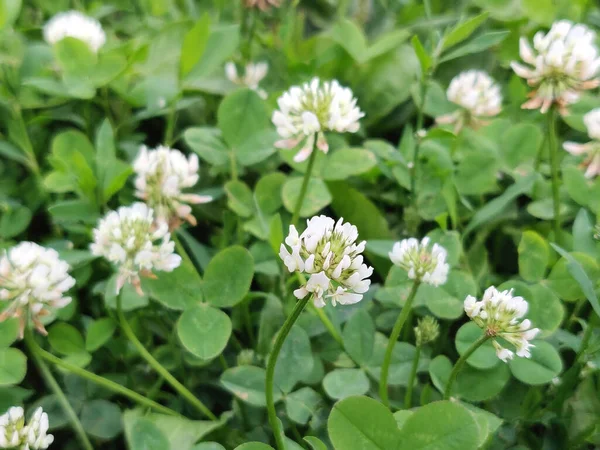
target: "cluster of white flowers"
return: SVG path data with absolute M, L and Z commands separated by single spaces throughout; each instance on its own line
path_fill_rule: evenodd
M 22 242 L 5 253 L 0 259 L 0 305 L 8 302 L 8 306 L 0 314 L 0 322 L 13 317 L 18 318 L 20 322 L 20 335 L 22 339 L 27 322 L 30 317 L 35 326 L 41 333 L 46 334 L 46 331 L 39 318 L 51 313 L 47 307 L 58 308 L 63 308 L 71 302 L 71 297 L 65 297 L 64 293 L 74 286 L 75 280 L 69 274 L 69 265 L 60 259 L 55 249 L 47 249 L 32 242 Z
M 171 229 L 177 228 L 183 219 L 195 226 L 196 221 L 191 212 L 191 208 L 188 203 L 195 204 L 210 202 L 213 197 L 182 193 L 183 189 L 194 186 L 198 180 L 199 161 L 197 155 L 193 154 L 186 159 L 185 155 L 179 151 L 162 145 L 151 151 L 143 145 L 133 165 L 137 176 L 135 182 L 136 196 L 146 202 L 150 208 L 154 209 L 157 222 L 166 222 Z
M 528 302 L 520 296 L 513 296 L 513 290 L 499 291 L 492 285 L 485 292 L 481 302 L 472 296 L 467 296 L 464 302 L 464 309 L 466 313 L 478 326 L 484 330 L 487 336 L 502 338 L 514 346 L 519 357 L 531 357 L 529 349 L 534 346 L 530 342 L 539 332 L 539 328 L 531 328 L 532 324 L 528 319 L 521 320 L 528 311 Z M 498 358 L 505 362 L 513 358 L 514 354 L 511 350 L 504 348 L 495 339 L 493 342 Z
M 336 80 L 322 83 L 318 78 L 314 78 L 310 83 L 306 83 L 302 86 L 293 86 L 278 99 L 279 109 L 273 113 L 272 120 L 277 129 L 278 134 L 283 138 L 275 144 L 279 148 L 293 148 L 305 141 L 303 148 L 295 155 L 294 159 L 297 163 L 306 160 L 312 152 L 315 139 L 317 140 L 317 148 L 327 154 L 328 146 L 323 131 L 349 132 L 353 133 L 359 130 L 359 119 L 365 115 L 359 108 L 351 90 L 343 87 Z
M 336 224 L 332 218 L 322 215 L 313 217 L 307 221 L 307 227 L 303 233 L 299 235 L 295 227 L 291 225 L 285 243 L 291 248 L 291 254 L 282 243 L 279 255 L 290 272 L 296 271 L 311 274 L 306 285 L 294 291 L 295 296 L 300 299 L 311 293 L 313 297 L 314 304 L 318 307 L 325 307 L 325 298 L 330 298 L 334 307 L 338 301 L 341 304 L 351 304 L 359 302 L 371 284 L 369 278 L 373 272 L 373 268 L 366 265 L 362 254 L 365 248 L 366 241 L 356 244 L 358 236 L 358 229 L 349 223 L 344 223 L 341 217 Z
M 106 35 L 98 21 L 79 12 L 72 10 L 73 11 L 63 12 L 56 15 L 49 21 L 45 25 L 43 31 L 44 39 L 48 44 L 53 45 L 65 38 L 70 37 L 83 41 L 95 54 L 106 43 Z
M 232 62 L 228 62 L 225 66 L 225 73 L 228 79 L 233 83 L 238 85 L 247 87 L 257 92 L 261 98 L 266 99 L 268 94 L 258 86 L 260 82 L 267 74 L 269 69 L 268 64 L 264 62 L 254 63 L 250 62 L 245 67 L 243 76 L 239 75 L 236 65 Z
M 446 281 L 449 270 L 449 266 L 446 262 L 447 253 L 445 249 L 437 243 L 430 246 L 430 239 L 426 237 L 419 242 L 416 238 L 405 239 L 395 243 L 392 250 L 389 254 L 391 261 L 396 265 L 407 271 L 409 278 L 421 282 L 436 286 L 443 285 Z
M 581 144 L 568 141 L 563 144 L 565 150 L 574 155 L 587 155 L 581 165 L 586 168 L 585 177 L 592 178 L 600 174 L 600 107 L 585 114 L 584 119 L 588 134 L 592 141 L 585 144 Z
M 461 73 L 452 79 L 447 92 L 447 99 L 461 107 L 458 111 L 435 118 L 438 124 L 454 124 L 454 129 L 457 133 L 465 124 L 474 128 L 485 124 L 483 118 L 496 116 L 501 111 L 502 99 L 500 88 L 486 72 L 475 70 L 470 70 Z
M 526 109 L 540 109 L 544 114 L 554 102 L 564 115 L 566 106 L 576 101 L 579 97 L 581 91 L 597 87 L 600 83 L 596 76 L 600 65 L 600 61 L 595 43 L 595 33 L 583 25 L 564 20 L 553 23 L 549 33 L 537 32 L 533 40 L 533 50 L 525 38 L 520 38 L 520 53 L 521 59 L 530 66 L 523 65 L 517 62 L 512 62 L 511 66 L 517 75 L 526 79 L 529 85 L 537 89 L 530 94 L 531 99 L 521 106 Z
M 141 294 L 140 275 L 154 277 L 152 270 L 171 272 L 181 264 L 181 257 L 174 253 L 174 242 L 170 240 L 170 235 L 167 224 L 163 222 L 155 226 L 153 218 L 153 210 L 143 203 L 136 203 L 128 207 L 121 207 L 116 211 L 112 211 L 100 220 L 97 228 L 93 230 L 94 240 L 90 247 L 93 254 L 97 256 L 102 256 L 118 266 L 117 293 L 126 282 L 130 282 Z M 158 240 L 163 240 L 159 243 L 154 243 Z
M 11 407 L 7 412 L 0 417 L 0 448 L 5 449 L 28 450 L 45 450 L 53 443 L 54 439 L 53 435 L 47 433 L 49 426 L 48 415 L 43 411 L 41 407 L 37 409 L 27 425 L 25 423 L 24 410 L 20 407 Z

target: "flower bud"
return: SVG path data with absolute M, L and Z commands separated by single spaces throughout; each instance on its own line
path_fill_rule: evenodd
M 435 318 L 431 316 L 427 316 L 424 318 L 418 320 L 418 325 L 414 329 L 416 338 L 416 342 L 417 348 L 424 345 L 435 340 L 439 335 L 439 324 Z
M 447 255 L 446 250 L 441 246 L 437 244 L 430 246 L 430 242 L 429 238 L 423 238 L 420 242 L 414 238 L 410 238 L 395 243 L 392 250 L 389 254 L 391 261 L 396 265 L 407 271 L 409 278 L 417 281 L 422 282 L 436 286 L 442 285 L 446 282 L 449 269 L 449 265 L 445 262 Z

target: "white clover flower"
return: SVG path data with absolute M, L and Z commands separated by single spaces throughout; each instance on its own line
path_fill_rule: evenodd
M 405 239 L 395 243 L 392 250 L 389 254 L 391 261 L 396 265 L 407 271 L 409 278 L 421 282 L 437 286 L 442 285 L 446 282 L 449 269 L 449 265 L 446 262 L 447 253 L 445 249 L 437 243 L 430 247 L 430 239 L 426 237 L 419 242 L 416 238 Z
M 266 99 L 268 94 L 258 86 L 260 82 L 267 75 L 269 67 L 267 63 L 263 62 L 255 63 L 250 62 L 245 67 L 243 76 L 239 76 L 235 63 L 229 61 L 225 66 L 225 73 L 227 77 L 232 83 L 249 88 L 257 92 L 261 98 Z
M 194 226 L 197 222 L 192 214 L 190 204 L 200 204 L 212 201 L 212 197 L 186 193 L 182 193 L 183 189 L 193 187 L 198 181 L 199 160 L 196 154 L 192 154 L 186 159 L 185 155 L 177 150 L 162 145 L 150 151 L 146 146 L 142 146 L 133 165 L 137 176 L 135 183 L 137 197 L 144 200 L 150 208 L 154 209 L 157 221 L 167 223 L 171 229 L 176 229 L 181 223 L 181 219 L 186 220 Z
M 593 140 L 585 144 L 581 144 L 568 141 L 564 142 L 563 147 L 565 150 L 574 155 L 587 155 L 581 165 L 582 167 L 586 168 L 585 175 L 588 178 L 593 178 L 600 174 L 600 108 L 597 108 L 584 115 L 584 122 L 587 128 L 588 134 Z
M 291 248 L 291 254 L 283 243 L 281 245 L 279 255 L 290 272 L 296 271 L 311 274 L 306 285 L 294 291 L 294 295 L 300 299 L 312 293 L 315 306 L 323 308 L 328 297 L 334 306 L 338 303 L 345 305 L 359 302 L 371 284 L 369 278 L 373 272 L 373 268 L 366 265 L 362 254 L 365 248 L 366 241 L 356 244 L 358 236 L 358 229 L 349 223 L 344 223 L 341 217 L 336 224 L 332 218 L 322 215 L 313 217 L 307 221 L 307 227 L 303 233 L 299 235 L 295 227 L 291 225 L 285 243 Z
M 116 292 L 120 291 L 126 281 L 132 284 L 141 295 L 140 275 L 154 278 L 153 270 L 170 272 L 179 266 L 181 262 L 181 257 L 174 253 L 174 242 L 170 240 L 167 223 L 161 222 L 155 227 L 153 217 L 153 210 L 143 203 L 136 203 L 128 207 L 121 207 L 116 211 L 112 211 L 99 221 L 97 228 L 93 230 L 94 240 L 90 247 L 93 254 L 97 256 L 103 256 L 118 267 L 118 274 Z
M 487 124 L 483 118 L 494 117 L 501 112 L 502 98 L 500 88 L 486 72 L 475 70 L 470 70 L 461 73 L 452 79 L 447 92 L 447 99 L 461 107 L 460 109 L 452 113 L 445 115 L 436 118 L 436 122 L 442 124 L 455 124 L 455 132 L 459 132 L 465 124 L 474 128 Z
M 526 79 L 529 85 L 536 89 L 530 94 L 531 99 L 521 106 L 525 109 L 540 109 L 544 114 L 554 102 L 562 113 L 566 114 L 566 106 L 578 100 L 581 91 L 594 88 L 599 85 L 599 81 L 596 77 L 600 65 L 600 61 L 595 43 L 595 33 L 583 25 L 564 20 L 554 23 L 548 33 L 538 32 L 533 38 L 533 50 L 526 39 L 521 36 L 520 43 L 520 55 L 522 59 L 528 66 L 512 61 L 511 66 L 517 75 Z
M 274 145 L 279 148 L 293 148 L 305 140 L 303 148 L 295 155 L 294 159 L 297 163 L 306 160 L 312 152 L 315 139 L 317 139 L 317 148 L 326 153 L 328 152 L 328 145 L 323 132 L 330 131 L 356 133 L 359 128 L 359 119 L 365 115 L 356 105 L 357 101 L 350 89 L 340 86 L 336 80 L 322 83 L 318 78 L 314 78 L 310 83 L 306 83 L 302 86 L 293 86 L 278 99 L 279 109 L 273 113 L 272 120 L 277 129 L 278 134 L 283 138 Z
M 9 305 L 0 313 L 0 322 L 13 317 L 18 318 L 20 322 L 20 337 L 22 338 L 27 321 L 31 319 L 37 330 L 43 334 L 47 334 L 39 318 L 50 314 L 49 308 L 63 308 L 71 302 L 71 298 L 63 294 L 75 285 L 75 280 L 69 274 L 69 265 L 60 259 L 55 249 L 47 249 L 32 242 L 23 242 L 8 250 L 0 259 L 0 306 L 4 303 Z
M 491 285 L 485 292 L 481 302 L 472 296 L 467 296 L 464 302 L 464 309 L 467 315 L 481 328 L 485 331 L 486 335 L 494 338 L 499 337 L 513 345 L 516 349 L 517 356 L 529 358 L 531 355 L 529 349 L 534 346 L 530 342 L 539 332 L 539 328 L 533 328 L 529 319 L 520 320 L 527 314 L 528 304 L 526 300 L 519 296 L 513 296 L 512 290 L 499 291 Z M 495 340 L 493 342 L 498 358 L 506 362 L 514 357 L 514 352 L 505 348 Z
M 106 43 L 106 35 L 102 28 L 100 22 L 77 11 L 73 11 L 63 12 L 56 15 L 49 21 L 45 25 L 43 31 L 44 39 L 48 44 L 53 45 L 67 37 L 75 38 L 84 42 L 95 54 Z
M 44 413 L 41 407 L 37 409 L 27 425 L 25 423 L 24 412 L 22 407 L 11 407 L 7 412 L 0 417 L 0 449 L 33 450 L 45 450 L 53 443 L 54 439 L 53 435 L 47 433 L 49 428 L 48 415 Z

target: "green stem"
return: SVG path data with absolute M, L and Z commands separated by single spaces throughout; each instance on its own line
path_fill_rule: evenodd
M 478 348 L 491 338 L 489 335 L 484 334 L 468 348 L 466 352 L 461 355 L 461 356 L 454 366 L 447 382 L 444 394 L 444 399 L 447 400 L 449 399 L 452 392 L 452 387 L 457 376 L 460 371 L 464 365 L 466 361 Z
M 317 136 L 314 136 L 314 141 L 311 155 L 310 155 L 308 163 L 301 188 L 299 196 L 297 200 L 296 204 L 292 218 L 291 224 L 296 225 L 298 220 L 300 216 L 300 212 L 302 204 L 307 190 L 313 167 L 316 158 L 317 148 Z
M 547 132 L 543 137 L 542 141 L 538 149 L 534 165 L 534 171 L 538 171 L 542 161 L 543 153 L 546 143 L 548 136 Z
M 235 155 L 232 150 L 232 152 L 230 152 L 231 179 L 235 181 L 236 180 L 238 180 L 238 173 L 236 159 Z
M 68 418 L 74 431 L 80 443 L 85 450 L 94 450 L 94 449 L 76 413 L 73 409 L 67 398 L 46 364 L 37 352 L 37 345 L 30 330 L 27 330 L 25 337 L 25 343 L 29 350 L 34 363 L 37 367 L 45 382 L 57 398 L 64 412 Z
M 169 109 L 167 117 L 167 121 L 164 140 L 164 146 L 171 146 L 173 143 L 174 134 L 176 118 L 176 109 L 178 98 L 176 98 L 171 101 L 173 102 Z
M 122 395 L 144 406 L 155 409 L 158 412 L 170 415 L 179 416 L 178 413 L 143 396 L 134 391 L 124 387 L 117 383 L 81 368 L 61 359 L 39 347 L 35 340 L 30 339 L 29 344 L 37 355 L 49 362 L 61 368 L 90 381 L 102 387 Z
M 552 189 L 554 220 L 553 220 L 555 240 L 560 243 L 560 206 L 559 189 L 560 183 L 559 174 L 558 151 L 556 136 L 556 107 L 553 106 L 548 113 L 548 135 L 552 182 Z
M 192 405 L 208 418 L 215 421 L 219 419 L 198 399 L 165 368 L 151 355 L 137 338 L 126 319 L 122 311 L 121 296 L 117 296 L 117 315 L 122 329 L 127 337 L 134 345 L 140 354 L 161 377 L 163 378 L 181 395 Z
M 404 324 L 410 313 L 413 301 L 415 297 L 421 281 L 415 281 L 403 308 L 395 323 L 387 346 L 385 355 L 381 369 L 379 392 L 382 403 L 389 408 L 388 389 L 387 385 L 388 381 L 389 369 L 391 362 L 394 347 L 400 335 Z
M 292 312 L 283 325 L 278 334 L 268 360 L 266 375 L 266 401 L 269 421 L 273 431 L 278 450 L 285 450 L 284 442 L 277 417 L 274 400 L 274 374 L 278 356 L 283 344 L 289 333 L 292 327 L 311 298 L 308 294 L 304 299 L 299 300 L 296 304 Z
M 591 339 L 596 323 L 596 316 L 594 312 L 592 312 L 591 317 L 587 324 L 586 328 L 583 335 L 581 343 L 575 358 L 575 362 L 580 362 Z
M 421 350 L 421 345 L 417 345 L 415 355 L 413 359 L 411 370 L 408 382 L 407 391 L 405 395 L 404 408 L 409 409 L 411 408 L 412 400 L 412 396 L 414 384 L 416 377 L 418 366 Z

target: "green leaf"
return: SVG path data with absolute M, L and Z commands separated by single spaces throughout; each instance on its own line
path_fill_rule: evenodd
M 320 394 L 319 394 L 309 387 L 305 387 L 286 395 L 285 400 L 286 412 L 290 419 L 299 424 L 306 425 L 311 416 L 316 414 L 318 409 L 322 406 L 323 402 Z
M 339 450 L 359 449 L 364 450 L 399 450 L 400 433 L 393 415 L 385 406 L 373 399 L 361 396 L 347 398 L 336 403 L 329 416 L 327 428 L 334 449 Z
M 488 340 L 480 347 L 467 359 L 467 363 L 472 366 L 479 369 L 489 369 L 497 365 L 500 361 L 497 356 L 491 341 Z M 476 341 L 483 336 L 483 330 L 473 322 L 466 322 L 458 331 L 455 340 L 456 347 L 460 355 L 464 354 L 471 346 Z
M 214 358 L 221 354 L 225 348 L 230 337 L 232 329 L 232 325 L 228 315 L 217 309 L 205 304 L 201 304 L 184 311 L 177 323 L 177 332 L 182 345 L 192 354 L 201 359 L 206 360 Z
M 80 222 L 90 224 L 96 224 L 100 216 L 96 208 L 86 200 L 68 200 L 65 201 L 54 203 L 48 206 L 48 211 L 51 215 L 54 221 L 61 223 Z
M 337 400 L 346 398 L 357 395 L 362 395 L 367 393 L 370 387 L 369 380 L 362 369 L 336 369 L 327 374 L 323 380 L 323 387 L 328 396 Z
M 295 385 L 300 381 L 308 377 L 311 373 L 314 365 L 314 361 L 311 349 L 310 340 L 306 332 L 301 326 L 297 325 L 292 327 L 280 351 L 275 370 L 274 382 L 285 393 L 291 392 Z
M 202 298 L 202 281 L 196 269 L 190 261 L 183 259 L 181 265 L 171 272 L 157 272 L 157 278 L 143 278 L 142 285 L 144 292 L 167 308 L 177 310 L 183 310 L 198 304 Z
M 578 212 L 573 225 L 573 250 L 576 252 L 586 253 L 592 256 L 596 256 L 596 242 L 594 239 L 594 226 L 586 210 L 583 208 Z
M 93 321 L 87 330 L 85 346 L 86 351 L 93 352 L 100 348 L 110 340 L 113 335 L 116 328 L 116 323 L 110 316 Z
M 190 450 L 227 450 L 222 445 L 215 442 L 205 442 L 197 444 Z
M 97 61 L 97 56 L 85 42 L 76 38 L 67 36 L 56 43 L 53 46 L 56 59 L 66 78 L 68 77 L 69 81 L 78 83 L 82 82 L 92 73 Z
M 193 127 L 185 130 L 184 135 L 184 140 L 188 146 L 204 160 L 215 166 L 223 166 L 230 162 L 229 150 L 223 142 L 221 132 L 219 129 L 207 127 Z
M 183 78 L 188 75 L 201 58 L 205 50 L 210 34 L 210 16 L 206 12 L 194 25 L 190 31 L 184 37 L 181 55 L 180 68 L 180 78 Z
M 71 325 L 64 323 L 57 323 L 50 328 L 48 334 L 48 339 L 50 344 L 55 351 L 64 355 L 69 355 L 73 354 L 84 353 L 86 350 L 83 338 L 78 330 Z
M 501 147 L 502 155 L 506 163 L 511 169 L 515 169 L 522 164 L 534 162 L 533 161 L 537 154 L 543 138 L 539 127 L 530 123 L 521 123 L 510 127 L 504 136 L 505 142 Z
M 563 257 L 566 262 L 567 269 L 571 275 L 577 282 L 581 290 L 592 306 L 596 314 L 600 315 L 600 305 L 596 293 L 594 289 L 594 285 L 580 261 L 576 257 L 575 255 L 567 253 L 564 249 L 554 244 L 551 244 L 554 249 Z M 592 261 L 595 263 L 593 259 L 589 264 L 595 269 L 593 273 L 594 279 L 598 279 L 598 268 L 597 264 L 592 266 Z M 581 261 L 585 260 L 584 255 L 579 254 L 582 256 Z M 556 268 L 563 260 L 560 260 L 555 267 Z M 554 272 L 554 268 L 550 277 L 551 279 Z
M 129 311 L 144 307 L 148 305 L 149 299 L 147 294 L 139 295 L 131 284 L 126 283 L 120 291 L 122 307 L 123 311 Z M 117 276 L 115 273 L 107 282 L 105 287 L 104 296 L 105 303 L 108 308 L 116 309 L 116 302 L 117 298 L 116 289 L 116 284 Z
M 544 276 L 549 262 L 550 254 L 550 248 L 544 238 L 534 231 L 524 231 L 518 247 L 519 261 L 519 273 L 524 280 L 531 282 L 540 281 Z
M 560 356 L 551 344 L 543 341 L 534 341 L 535 346 L 531 350 L 531 358 L 521 358 L 517 357 L 509 361 L 509 366 L 513 374 L 516 378 L 524 383 L 531 385 L 538 385 L 550 383 L 554 377 L 558 376 L 562 370 L 563 366 Z
M 324 180 L 343 180 L 347 178 L 367 172 L 376 165 L 376 159 L 373 153 L 367 150 L 356 148 L 344 148 L 335 151 L 327 158 L 321 172 L 322 176 Z
M 254 198 L 250 189 L 244 182 L 237 180 L 231 180 L 226 183 L 224 187 L 228 200 L 228 207 L 238 215 L 244 218 L 250 218 L 255 212 Z
M 18 235 L 27 229 L 32 219 L 32 213 L 30 209 L 25 206 L 17 205 L 12 207 L 2 214 L 0 218 L 0 236 L 6 239 L 9 239 Z
M 401 439 L 398 448 L 416 450 L 476 450 L 478 446 L 478 426 L 470 412 L 461 405 L 448 401 L 441 401 L 428 404 L 416 410 L 405 422 L 401 430 Z
M 473 34 L 482 23 L 486 21 L 488 17 L 488 13 L 483 13 L 456 25 L 443 37 L 442 44 L 442 52 L 465 40 Z
M 343 47 L 352 57 L 356 61 L 360 63 L 365 61 L 367 53 L 367 42 L 362 30 L 353 22 L 347 19 L 343 18 L 332 26 L 331 33 L 333 40 Z
M 362 365 L 366 365 L 371 359 L 373 350 L 375 333 L 375 325 L 368 312 L 359 309 L 347 322 L 343 330 L 343 336 L 344 348 L 355 362 Z
M 464 56 L 471 54 L 482 52 L 493 46 L 500 44 L 503 40 L 507 38 L 511 31 L 506 31 L 496 31 L 484 33 L 465 44 L 449 52 L 440 59 L 440 63 L 445 62 Z
M 87 434 L 100 439 L 107 440 L 113 439 L 122 432 L 121 412 L 118 406 L 106 400 L 99 399 L 84 403 L 81 413 L 81 422 Z
M 22 0 L 0 0 L 0 29 L 13 24 L 18 17 L 22 6 Z
M 410 31 L 403 29 L 396 29 L 388 32 L 377 38 L 375 42 L 368 48 L 365 56 L 364 57 L 364 62 L 366 62 L 391 51 L 395 49 L 410 37 Z
M 247 442 L 235 448 L 234 450 L 272 450 L 274 449 L 270 446 L 266 444 L 258 442 Z
M 19 320 L 16 318 L 10 318 L 0 322 L 0 348 L 4 348 L 9 347 L 12 343 L 16 341 L 19 335 Z
M 239 246 L 232 246 L 220 252 L 212 258 L 204 274 L 204 281 L 202 285 L 202 290 L 206 301 L 217 307 L 231 307 L 241 302 L 248 293 L 251 285 L 254 273 L 254 261 L 249 251 Z
M 565 314 L 565 308 L 563 304 L 560 300 L 549 287 L 543 284 L 535 284 L 537 285 L 528 286 L 531 296 L 527 298 L 529 307 L 527 316 L 535 326 L 539 328 L 544 335 L 549 335 L 556 331 L 562 322 Z
M 220 379 L 221 384 L 229 391 L 239 399 L 252 405 L 262 407 L 266 406 L 265 388 L 266 378 L 265 370 L 259 367 L 246 365 L 228 369 L 223 372 Z M 281 392 L 275 388 L 274 397 L 276 403 L 281 397 Z
M 537 174 L 531 173 L 510 186 L 504 193 L 490 201 L 484 206 L 476 212 L 467 226 L 464 231 L 465 236 L 480 226 L 498 217 L 508 206 L 514 200 L 521 195 L 528 192 L 532 189 L 534 182 L 537 177 Z
M 27 370 L 27 357 L 19 350 L 15 348 L 2 348 L 0 351 L 0 386 L 6 386 L 19 384 L 25 377 Z
M 254 194 L 258 208 L 262 213 L 268 215 L 273 214 L 281 207 L 282 203 L 281 193 L 283 185 L 287 177 L 281 172 L 275 172 L 267 174 L 260 178 L 256 185 Z
M 319 439 L 313 436 L 306 436 L 303 438 L 312 448 L 312 450 L 327 450 L 327 446 Z
M 151 421 L 141 418 L 137 418 L 131 426 L 127 427 L 127 421 L 126 424 L 126 429 L 130 432 L 126 433 L 128 444 L 131 450 L 164 450 L 170 448 L 169 443 L 166 437 Z
M 30 162 L 26 154 L 19 148 L 8 141 L 0 140 L 0 155 L 7 158 L 25 165 L 29 166 Z
M 300 209 L 300 217 L 309 217 L 316 214 L 331 203 L 332 198 L 326 184 L 321 179 L 312 177 L 309 181 L 305 196 Z M 289 212 L 293 213 L 299 196 L 303 179 L 302 177 L 289 177 L 283 186 L 282 195 L 283 203 L 285 207 Z
M 420 62 L 422 74 L 427 73 L 432 64 L 432 59 L 423 46 L 416 34 L 411 38 L 411 43 L 419 61 Z

